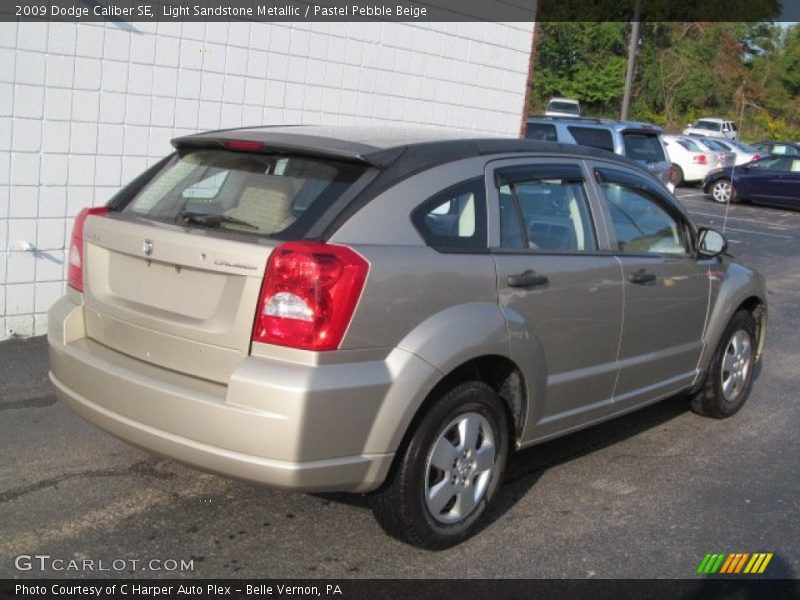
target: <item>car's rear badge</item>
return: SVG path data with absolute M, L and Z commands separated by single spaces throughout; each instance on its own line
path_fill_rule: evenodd
M 145 239 L 143 243 L 143 252 L 145 256 L 149 256 L 152 255 L 154 248 L 153 242 L 150 240 Z

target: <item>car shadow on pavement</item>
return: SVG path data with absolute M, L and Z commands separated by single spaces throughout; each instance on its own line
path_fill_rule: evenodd
M 689 403 L 686 394 L 680 394 L 648 407 L 557 439 L 512 454 L 509 458 L 503 483 L 498 492 L 498 497 L 480 528 L 484 529 L 499 519 L 524 497 L 547 470 L 623 441 L 640 433 L 661 425 L 689 411 Z M 368 494 L 331 493 L 311 494 L 319 499 L 367 509 L 371 506 Z
M 627 439 L 659 426 L 688 412 L 690 408 L 688 397 L 684 394 L 679 394 L 647 407 L 557 439 L 533 446 L 512 454 L 509 458 L 503 485 L 500 490 L 497 500 L 485 520 L 485 526 L 489 526 L 495 521 L 499 519 L 530 491 L 540 478 L 550 469 L 619 443 Z

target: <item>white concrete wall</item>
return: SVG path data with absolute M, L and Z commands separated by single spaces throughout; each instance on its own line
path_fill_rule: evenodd
M 307 123 L 334 124 L 427 124 L 514 135 L 520 127 L 533 26 L 529 23 L 372 23 L 131 23 L 0 23 L 0 338 L 45 333 L 47 308 L 64 292 L 65 250 L 74 215 L 84 206 L 104 204 L 117 189 L 170 150 L 169 139 L 189 132 L 245 125 Z M 36 247 L 36 252 L 22 249 L 26 242 Z

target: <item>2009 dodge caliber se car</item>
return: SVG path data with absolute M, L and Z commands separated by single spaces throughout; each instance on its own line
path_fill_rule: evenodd
M 103 206 L 82 212 L 76 222 L 69 257 L 69 292 L 50 311 L 51 378 L 62 401 L 88 420 L 130 443 L 214 472 L 293 490 L 371 492 L 375 515 L 386 531 L 418 546 L 443 549 L 474 534 L 497 492 L 509 453 L 685 391 L 697 413 L 719 418 L 735 414 L 747 399 L 764 340 L 766 301 L 763 277 L 732 261 L 718 232 L 696 228 L 666 188 L 633 161 L 596 149 L 512 139 L 419 140 L 404 133 L 295 127 L 241 129 L 198 134 L 174 140 L 175 153 L 152 167 Z

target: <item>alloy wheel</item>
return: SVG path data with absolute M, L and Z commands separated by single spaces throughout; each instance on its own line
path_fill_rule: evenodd
M 728 403 L 736 400 L 746 386 L 751 367 L 751 358 L 752 352 L 750 335 L 740 328 L 732 335 L 724 353 L 721 371 L 722 392 Z
M 484 416 L 474 412 L 468 412 L 456 417 L 442 430 L 433 446 L 426 463 L 425 503 L 433 518 L 442 523 L 456 523 L 470 515 L 484 497 L 495 466 L 496 448 L 492 427 Z

